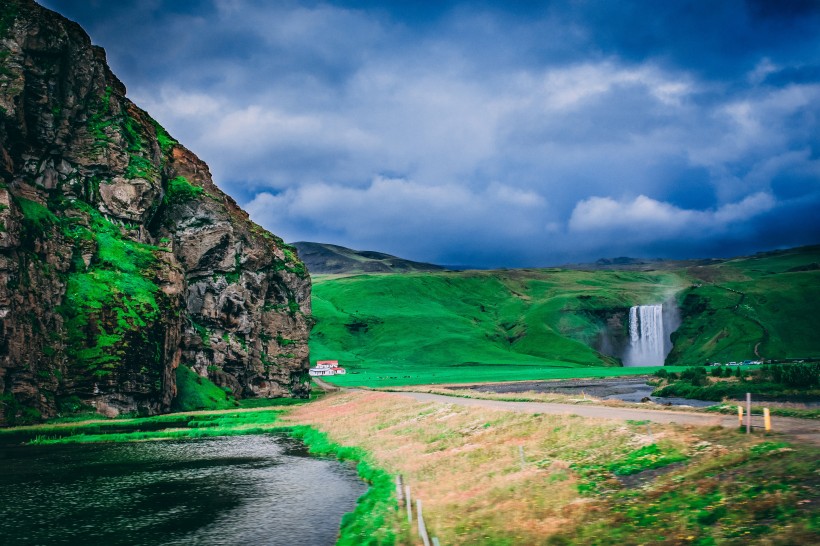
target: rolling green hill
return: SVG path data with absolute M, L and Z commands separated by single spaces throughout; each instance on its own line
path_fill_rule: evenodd
M 673 336 L 674 347 L 666 363 L 681 364 L 752 359 L 794 359 L 820 357 L 820 315 L 817 310 L 820 300 L 820 246 L 812 246 L 729 260 L 713 266 L 688 268 L 685 273 L 692 281 L 693 285 L 679 295 L 683 324 Z
M 596 368 L 621 365 L 618 356 L 627 342 L 629 306 L 673 300 L 680 304 L 683 323 L 673 338 L 675 345 L 666 364 L 692 365 L 709 360 L 742 360 L 759 356 L 767 358 L 795 358 L 820 355 L 820 320 L 814 308 L 820 300 L 820 271 L 813 264 L 820 262 L 820 246 L 796 249 L 700 265 L 704 262 L 676 262 L 674 267 L 651 271 L 549 269 L 314 276 L 313 313 L 317 321 L 310 340 L 312 359 L 339 359 L 353 374 L 362 373 L 393 379 L 393 383 L 413 383 L 436 374 L 439 381 L 520 379 L 555 375 L 555 369 Z M 358 379 L 351 375 L 339 380 L 348 384 Z M 589 375 L 609 372 L 589 369 Z
M 380 370 L 389 375 L 412 375 L 420 369 L 446 369 L 457 376 L 462 370 L 466 378 L 481 369 L 484 375 L 499 365 L 506 371 L 511 366 L 531 368 L 571 368 L 587 366 L 618 366 L 618 360 L 602 352 L 608 322 L 614 322 L 614 338 L 626 336 L 624 319 L 631 304 L 655 302 L 666 298 L 683 288 L 677 275 L 665 272 L 597 272 L 550 270 L 514 270 L 506 271 L 368 275 L 317 278 L 313 290 L 313 312 L 317 321 L 310 342 L 313 359 L 337 358 L 352 371 Z
M 336 245 L 310 242 L 297 242 L 292 245 L 297 248 L 298 253 L 311 274 L 387 273 L 394 272 L 398 273 L 436 271 L 445 271 L 444 267 L 432 264 L 407 260 L 388 254 L 372 251 L 359 251 Z

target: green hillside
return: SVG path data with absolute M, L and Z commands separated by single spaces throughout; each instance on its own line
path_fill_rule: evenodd
M 680 304 L 683 323 L 673 338 L 675 345 L 666 364 L 691 365 L 705 362 L 753 359 L 757 354 L 766 358 L 801 358 L 820 355 L 820 319 L 814 309 L 820 300 L 820 246 L 803 248 L 707 264 L 678 262 L 655 271 L 618 270 L 590 271 L 555 269 L 443 272 L 314 277 L 313 312 L 317 322 L 310 341 L 312 359 L 337 359 L 353 373 L 339 382 L 354 384 L 358 373 L 377 376 L 394 384 L 424 382 L 521 379 L 579 374 L 610 375 L 600 367 L 620 366 L 619 354 L 627 342 L 629 306 L 675 300 Z
M 310 340 L 312 359 L 337 359 L 353 371 L 379 369 L 393 375 L 431 368 L 471 370 L 497 366 L 551 367 L 618 366 L 619 361 L 596 350 L 607 330 L 607 317 L 621 316 L 621 336 L 625 335 L 624 320 L 630 305 L 660 301 L 684 288 L 678 275 L 667 272 L 598 272 L 554 270 L 514 270 L 508 271 L 367 275 L 315 278 L 313 293 L 313 313 L 317 320 Z
M 820 357 L 820 314 L 816 311 L 820 300 L 820 247 L 813 246 L 730 260 L 712 266 L 687 269 L 686 273 L 694 284 L 679 296 L 684 323 L 673 336 L 674 348 L 666 362 L 674 364 L 737 361 L 747 359 L 786 359 Z

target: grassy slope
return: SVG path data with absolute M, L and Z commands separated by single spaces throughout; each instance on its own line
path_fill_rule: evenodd
M 482 271 L 316 277 L 314 281 L 313 310 L 318 321 L 310 341 L 313 359 L 338 359 L 354 374 L 332 379 L 339 384 L 389 385 L 614 375 L 615 371 L 600 368 L 618 363 L 591 348 L 604 325 L 604 315 L 638 304 L 659 302 L 675 294 L 682 305 L 683 323 L 675 338 L 675 349 L 666 362 L 684 365 L 755 358 L 755 346 L 765 358 L 784 358 L 820 355 L 820 315 L 813 310 L 820 299 L 820 270 L 789 272 L 820 261 L 820 247 L 809 247 L 696 267 L 678 264 L 666 271 L 604 271 L 538 270 Z
M 549 270 L 519 270 L 486 272 L 455 272 L 401 275 L 363 275 L 338 278 L 324 277 L 315 280 L 313 292 L 313 313 L 318 320 L 311 338 L 312 357 L 316 359 L 337 358 L 353 372 L 367 371 L 395 376 L 440 374 L 449 378 L 481 377 L 496 380 L 508 378 L 510 373 L 526 378 L 541 377 L 544 368 L 568 368 L 617 365 L 616 361 L 599 353 L 590 347 L 604 325 L 595 312 L 604 309 L 624 309 L 633 304 L 659 301 L 680 286 L 680 276 L 664 272 L 596 272 Z
M 234 408 L 239 404 L 223 390 L 205 377 L 200 376 L 190 368 L 184 365 L 179 365 L 175 371 L 177 382 L 177 395 L 172 404 L 172 411 L 217 410 Z
M 325 432 L 336 443 L 363 447 L 385 471 L 403 475 L 415 498 L 422 499 L 428 530 L 444 544 L 602 544 L 816 544 L 820 521 L 816 505 L 818 449 L 804 445 L 788 446 L 777 438 L 713 428 L 653 424 L 650 432 L 644 422 L 624 422 L 564 415 L 530 415 L 506 411 L 419 402 L 384 393 L 347 392 L 326 397 L 322 401 L 293 410 L 284 419 L 291 423 L 307 423 Z
M 722 362 L 761 358 L 803 358 L 820 356 L 820 341 L 816 334 L 820 329 L 820 315 L 815 311 L 820 299 L 820 270 L 792 271 L 820 261 L 820 247 L 810 247 L 769 255 L 731 260 L 713 267 L 688 269 L 688 273 L 700 286 L 694 286 L 681 295 L 682 310 L 684 317 L 683 325 L 673 337 L 675 348 L 666 362 L 673 363 L 700 363 L 707 360 Z

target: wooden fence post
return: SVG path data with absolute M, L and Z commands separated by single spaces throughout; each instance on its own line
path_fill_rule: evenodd
M 410 486 L 406 484 L 405 489 L 405 493 L 406 505 L 408 517 L 408 522 L 412 525 L 412 506 Z
M 769 408 L 765 408 L 763 409 L 764 415 L 764 427 L 766 432 L 769 432 L 771 429 L 771 421 L 770 412 Z
M 746 393 L 746 411 L 747 415 L 746 424 L 746 433 L 750 435 L 751 429 L 751 393 Z
M 422 503 L 421 499 L 416 499 L 417 506 L 418 528 L 419 534 L 423 541 L 424 546 L 430 546 L 430 542 L 429 537 L 427 533 L 426 526 L 423 518 L 422 507 Z
M 402 479 L 402 475 L 396 475 L 396 491 L 397 501 L 400 509 L 404 501 L 403 488 Z

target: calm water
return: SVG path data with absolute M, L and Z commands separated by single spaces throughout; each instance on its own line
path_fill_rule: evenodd
M 352 467 L 334 460 L 310 457 L 302 442 L 278 435 L 256 435 L 177 441 L 49 446 L 0 446 L 0 544 L 167 545 L 322 545 L 335 543 L 342 514 L 353 510 L 357 498 L 367 490 Z

